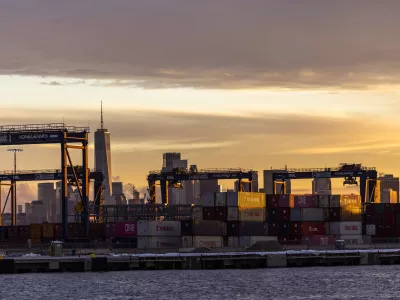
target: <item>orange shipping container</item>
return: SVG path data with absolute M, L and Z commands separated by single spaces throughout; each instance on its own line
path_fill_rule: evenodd
M 42 231 L 43 227 L 42 224 L 31 224 L 30 227 L 30 239 L 35 240 L 33 239 L 39 240 L 37 239 L 41 240 L 42 236 Z

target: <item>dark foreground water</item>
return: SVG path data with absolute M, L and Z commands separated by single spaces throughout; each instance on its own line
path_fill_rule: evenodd
M 210 300 L 241 299 L 247 300 L 260 299 L 323 299 L 327 300 L 334 299 L 400 299 L 400 266 L 370 266 L 364 267 L 297 268 L 293 269 L 270 269 L 219 271 L 131 271 L 125 272 L 91 273 L 38 274 L 6 275 L 0 275 L 0 299 L 16 299 L 20 300 L 29 299 L 54 299 L 58 300 L 71 299 L 144 299 L 148 300 L 161 299 L 169 300 L 182 299 Z

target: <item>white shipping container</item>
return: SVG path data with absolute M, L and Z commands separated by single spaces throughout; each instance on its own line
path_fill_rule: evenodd
M 193 243 L 193 237 L 191 236 L 182 236 L 182 247 L 185 248 L 193 248 L 194 244 Z
M 362 222 L 331 222 L 329 226 L 331 235 L 361 235 L 362 233 Z
M 235 236 L 231 236 L 229 237 L 228 238 L 228 246 L 231 247 L 239 247 L 239 237 Z
M 137 228 L 138 236 L 159 236 L 163 237 L 166 236 L 170 236 L 177 237 L 181 235 L 181 221 L 146 221 L 142 220 L 137 222 Z
M 370 236 L 374 236 L 376 233 L 376 225 L 374 224 L 369 224 L 371 225 L 366 225 L 366 234 Z
M 225 192 L 217 192 L 215 195 L 215 206 L 226 206 L 227 202 L 227 193 Z
M 215 194 L 210 192 L 207 192 L 202 195 L 200 202 L 202 206 L 207 207 L 214 207 L 215 205 Z
M 246 247 L 251 246 L 257 242 L 272 241 L 276 241 L 279 239 L 275 236 L 240 236 L 239 239 L 239 245 L 242 246 Z
M 343 235 L 335 237 L 337 238 L 335 239 L 339 240 L 344 240 L 346 245 L 359 245 L 364 243 L 363 236 L 361 235 Z
M 238 221 L 239 219 L 239 211 L 238 207 L 227 207 L 227 221 Z
M 194 247 L 197 248 L 205 247 L 210 248 L 218 248 L 223 247 L 223 237 L 219 236 L 195 236 L 193 237 Z
M 139 237 L 138 240 L 138 248 L 141 249 L 169 249 L 173 248 L 176 249 L 181 248 L 181 238 L 179 237 L 156 237 L 152 236 L 154 237 Z
M 265 222 L 266 218 L 266 213 L 265 208 L 243 208 L 239 207 L 239 219 L 240 221 L 251 222 Z

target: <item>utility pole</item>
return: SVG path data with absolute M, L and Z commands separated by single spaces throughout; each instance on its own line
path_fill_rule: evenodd
M 12 185 L 11 192 L 11 225 L 14 226 L 16 225 L 17 221 L 16 215 L 17 211 L 17 205 L 16 186 L 17 166 L 16 160 L 17 156 L 17 153 L 24 151 L 21 149 L 9 149 L 6 151 L 11 152 L 15 153 L 14 154 L 14 180 L 12 180 L 11 185 Z

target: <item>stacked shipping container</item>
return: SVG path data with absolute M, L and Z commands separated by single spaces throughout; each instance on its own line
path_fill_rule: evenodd
M 395 238 L 400 237 L 400 208 L 399 204 L 377 203 L 365 203 L 365 211 L 364 232 L 366 235 L 371 237 L 373 243 L 383 243 L 392 242 Z

